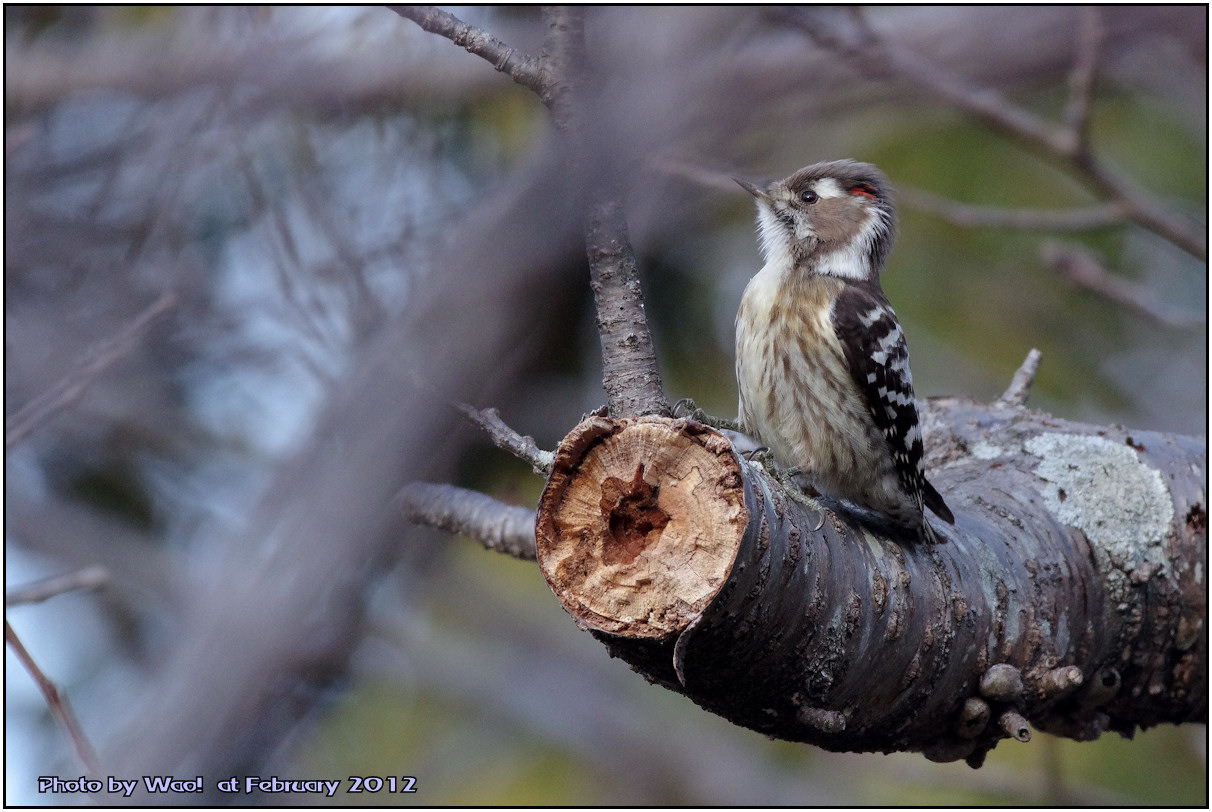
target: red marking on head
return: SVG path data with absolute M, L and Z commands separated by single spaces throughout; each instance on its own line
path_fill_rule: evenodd
M 863 183 L 853 187 L 848 190 L 851 194 L 867 196 L 872 199 L 877 199 L 876 189 L 872 185 Z

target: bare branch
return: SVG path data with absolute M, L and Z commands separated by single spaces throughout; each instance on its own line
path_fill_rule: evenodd
M 1087 153 L 1089 148 L 1089 123 L 1101 46 L 1105 33 L 1100 10 L 1097 6 L 1088 6 L 1081 9 L 1081 16 L 1076 43 L 1076 58 L 1069 77 L 1069 97 L 1065 113 L 1066 126 L 1082 153 Z
M 591 189 L 585 216 L 585 238 L 602 347 L 603 383 L 613 415 L 669 414 L 669 405 L 663 392 L 655 351 L 643 306 L 638 267 L 619 200 L 622 196 L 609 168 L 595 165 L 600 156 L 593 150 L 583 113 L 589 104 L 584 97 L 588 92 L 585 58 L 584 9 L 574 6 L 543 7 L 545 30 L 542 57 L 523 60 L 526 69 L 513 78 L 536 93 L 551 112 L 554 125 L 569 143 L 573 175 L 593 174 L 593 182 L 580 184 Z M 514 50 L 498 39 L 432 7 L 392 7 L 430 32 L 444 36 L 499 66 L 510 64 Z
M 1036 231 L 1083 231 L 1123 223 L 1127 219 L 1123 207 L 1116 202 L 1079 208 L 1053 209 L 1012 208 L 966 204 L 916 189 L 897 187 L 898 197 L 911 206 L 925 212 L 933 214 L 962 227 L 984 227 Z
M 110 575 L 104 566 L 91 566 L 76 571 L 50 577 L 6 591 L 5 606 L 11 606 L 38 603 L 67 592 L 82 589 L 95 589 L 106 584 Z
M 1058 271 L 1067 282 L 1096 293 L 1112 301 L 1125 306 L 1150 319 L 1172 328 L 1191 328 L 1207 324 L 1204 314 L 1175 307 L 1160 301 L 1148 288 L 1109 273 L 1092 253 L 1080 247 L 1055 243 L 1046 243 L 1041 250 L 1043 261 Z
M 1077 163 L 1084 172 L 1089 181 L 1098 189 L 1121 204 L 1132 221 L 1155 233 L 1203 261 L 1207 261 L 1207 240 L 1206 227 L 1181 214 L 1137 186 L 1112 167 L 1098 161 L 1087 153 L 1077 158 Z
M 1206 228 L 1123 178 L 1118 171 L 1096 159 L 1090 152 L 1083 132 L 1089 115 L 1087 107 L 1097 58 L 1098 22 L 1088 23 L 1071 80 L 1072 92 L 1068 123 L 1081 125 L 1079 130 L 1057 127 L 1009 101 L 1003 94 L 954 74 L 931 61 L 878 36 L 857 10 L 854 15 L 856 31 L 844 32 L 826 16 L 814 11 L 781 9 L 775 14 L 804 32 L 819 45 L 850 59 L 854 65 L 869 75 L 886 76 L 890 74 L 913 83 L 983 123 L 1019 141 L 1040 154 L 1075 171 L 1084 181 L 1120 205 L 1128 218 L 1204 261 L 1207 257 Z
M 543 41 L 543 88 L 539 93 L 541 99 L 551 112 L 554 124 L 569 140 L 573 147 L 574 168 L 585 161 L 584 130 L 578 129 L 584 122 L 575 113 L 573 106 L 579 99 L 586 70 L 585 56 L 584 11 L 580 6 L 558 6 L 543 6 L 542 13 L 545 29 Z
M 529 463 L 537 474 L 548 474 L 554 461 L 554 452 L 539 449 L 533 438 L 519 434 L 502 420 L 497 409 L 493 408 L 479 410 L 467 404 L 458 404 L 456 409 L 471 422 L 487 433 L 496 446 Z
M 546 92 L 541 60 L 524 52 L 520 52 L 488 33 L 465 22 L 454 15 L 433 6 L 388 6 L 396 13 L 414 22 L 426 31 L 445 37 L 469 52 L 490 62 L 496 70 L 509 76 L 516 82 L 543 97 Z
M 101 767 L 95 751 L 85 736 L 67 700 L 54 683 L 48 679 L 29 654 L 6 618 L 5 625 L 6 642 L 12 649 L 27 671 L 35 681 L 43 695 L 52 714 L 67 733 L 72 742 L 78 757 L 91 775 L 99 777 L 106 774 Z
M 1049 153 L 1071 156 L 1075 148 L 1066 135 L 1026 109 L 1014 105 L 998 91 L 976 85 L 930 61 L 881 37 L 869 24 L 862 10 L 851 6 L 851 19 L 855 27 L 853 32 L 844 31 L 824 14 L 806 9 L 781 9 L 774 13 L 801 30 L 819 45 L 843 55 L 866 73 L 890 74 L 910 81 L 981 121 Z
M 599 333 L 602 345 L 603 382 L 608 396 L 610 415 L 670 414 L 670 407 L 664 395 L 653 342 L 644 311 L 638 268 L 618 199 L 603 197 L 596 198 L 591 207 L 586 227 L 586 244 L 591 272 L 591 287 L 594 293 Z
M 498 551 L 519 559 L 531 561 L 536 560 L 533 511 L 520 507 L 507 505 L 483 494 L 453 486 L 417 482 L 404 487 L 397 496 L 397 501 L 407 521 L 466 535 L 481 542 L 486 549 Z
M 663 393 L 655 349 L 645 315 L 637 264 L 620 202 L 622 195 L 609 165 L 596 166 L 602 156 L 594 151 L 584 113 L 588 106 L 586 97 L 592 84 L 586 72 L 584 17 L 583 8 L 572 6 L 544 7 L 544 17 L 547 27 L 544 43 L 550 93 L 544 101 L 552 111 L 554 123 L 570 142 L 574 174 L 593 178 L 585 216 L 585 241 L 602 351 L 603 381 L 611 415 L 668 414 L 669 407 Z
M 1042 356 L 1039 350 L 1032 348 L 1023 363 L 1015 373 L 1007 390 L 992 404 L 996 407 L 1017 406 L 1024 406 L 1029 396 L 1030 390 L 1038 370 Z
M 12 416 L 6 427 L 6 451 L 11 448 L 63 409 L 77 401 L 94 381 L 111 366 L 134 349 L 147 328 L 176 305 L 177 297 L 172 291 L 166 291 L 115 336 L 96 346 L 75 368 L 46 391 L 29 401 Z

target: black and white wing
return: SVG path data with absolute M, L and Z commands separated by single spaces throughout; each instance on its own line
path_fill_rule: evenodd
M 904 491 L 920 506 L 924 504 L 947 523 L 954 523 L 954 517 L 941 496 L 925 477 L 922 438 L 905 337 L 894 311 L 880 288 L 871 284 L 849 284 L 841 294 L 833 310 L 834 329 L 842 346 L 852 378 L 865 397 L 873 419 L 887 441 Z

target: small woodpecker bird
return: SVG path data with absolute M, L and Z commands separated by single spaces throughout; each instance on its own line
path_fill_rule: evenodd
M 895 233 L 895 213 L 885 176 L 871 164 L 842 160 L 812 165 L 763 188 L 737 180 L 756 199 L 761 246 L 765 264 L 746 286 L 736 320 L 736 363 L 739 393 L 739 420 L 748 435 L 770 450 L 781 467 L 807 477 L 820 494 L 845 500 L 887 516 L 928 542 L 937 540 L 923 513 L 926 506 L 949 524 L 955 519 L 941 496 L 925 477 L 922 440 L 904 333 L 878 281 Z

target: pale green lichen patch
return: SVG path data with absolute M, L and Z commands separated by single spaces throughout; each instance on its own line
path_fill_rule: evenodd
M 1039 487 L 1049 509 L 1059 521 L 1083 531 L 1093 544 L 1105 551 L 1117 569 L 1132 571 L 1145 564 L 1155 572 L 1166 563 L 1162 543 L 1173 519 L 1173 504 L 1160 472 L 1144 463 L 1130 446 L 1094 436 L 1056 433 L 1034 436 L 1025 445 L 1026 450 L 1041 459 L 1035 471 L 1040 480 Z
M 971 453 L 975 458 L 983 460 L 992 460 L 1007 454 L 1002 448 L 982 440 L 971 447 Z

